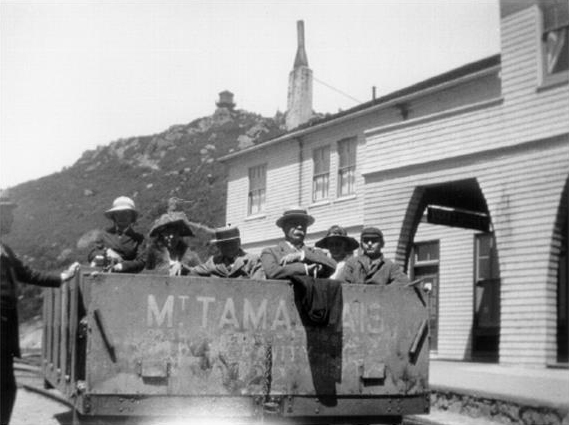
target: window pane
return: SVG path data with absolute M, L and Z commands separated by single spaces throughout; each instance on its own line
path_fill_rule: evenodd
M 314 167 L 313 176 L 313 201 L 323 200 L 328 198 L 329 184 L 330 153 L 330 147 L 327 146 L 313 150 L 313 169 Z
M 339 166 L 341 168 L 355 166 L 356 152 L 356 139 L 346 139 L 338 142 Z
M 338 156 L 339 160 L 338 173 L 338 196 L 346 196 L 355 193 L 355 178 L 356 156 L 357 139 L 353 138 L 349 139 L 345 139 L 338 142 Z
M 349 168 L 341 169 L 339 171 L 338 192 L 338 196 L 344 196 L 349 195 L 355 193 L 355 167 L 347 167 Z
M 266 168 L 266 164 L 250 168 L 249 169 L 249 182 L 248 205 L 248 211 L 249 215 L 262 212 L 265 204 Z
M 544 34 L 545 68 L 548 75 L 568 70 L 569 68 L 569 32 L 567 27 L 550 31 Z
M 415 245 L 416 260 L 417 262 L 426 261 L 434 261 L 439 259 L 439 245 L 437 241 L 432 243 L 423 243 Z

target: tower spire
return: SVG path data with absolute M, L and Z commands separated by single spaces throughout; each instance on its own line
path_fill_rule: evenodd
M 308 66 L 308 62 L 305 49 L 304 36 L 304 22 L 300 19 L 297 23 L 297 35 L 298 45 L 293 69 L 289 75 L 288 99 L 287 103 L 286 126 L 287 130 L 291 130 L 305 123 L 311 119 L 313 113 L 312 108 L 312 71 Z
M 304 23 L 302 19 L 297 22 L 297 37 L 298 43 L 296 55 L 294 63 L 294 68 L 299 68 L 297 67 L 303 66 L 308 67 L 308 62 L 306 53 L 305 49 L 304 30 Z

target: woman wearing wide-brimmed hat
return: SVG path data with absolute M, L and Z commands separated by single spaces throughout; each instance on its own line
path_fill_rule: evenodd
M 191 250 L 184 238 L 195 236 L 186 215 L 180 211 L 169 211 L 158 218 L 153 224 L 149 233 L 150 242 L 145 256 L 146 266 L 146 270 L 150 270 L 158 273 L 172 276 L 187 275 L 191 267 L 197 266 L 200 262 L 199 256 L 195 252 Z
M 346 260 L 352 256 L 354 251 L 359 247 L 359 242 L 354 238 L 349 236 L 344 228 L 338 225 L 333 225 L 328 230 L 326 236 L 315 243 L 315 246 L 324 249 L 328 250 L 331 257 L 335 260 L 337 264 L 335 272 L 329 277 L 333 279 L 338 277 L 345 264 Z
M 105 216 L 114 223 L 102 232 L 101 232 L 88 255 L 88 259 L 91 265 L 97 267 L 101 267 L 113 272 L 120 272 L 135 273 L 141 271 L 144 267 L 144 261 L 142 253 L 142 245 L 144 241 L 144 236 L 133 229 L 133 226 L 137 219 L 139 214 L 135 207 L 134 201 L 130 198 L 125 196 L 120 196 L 113 201 L 112 207 L 105 212 Z

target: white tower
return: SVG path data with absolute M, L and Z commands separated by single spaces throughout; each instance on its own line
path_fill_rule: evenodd
M 308 66 L 308 62 L 305 49 L 304 38 L 304 25 L 303 21 L 297 21 L 298 46 L 293 69 L 289 75 L 288 97 L 286 119 L 286 129 L 291 130 L 308 121 L 312 116 L 312 81 L 313 83 L 312 71 Z

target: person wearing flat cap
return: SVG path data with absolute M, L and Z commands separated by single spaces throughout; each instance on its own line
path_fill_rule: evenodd
M 190 248 L 185 239 L 185 238 L 194 236 L 191 226 L 185 214 L 180 211 L 170 211 L 157 218 L 153 224 L 149 233 L 150 242 L 147 248 L 145 257 L 146 265 L 145 270 L 149 270 L 155 273 L 173 276 L 188 275 L 192 267 L 197 265 L 201 262 L 198 255 Z
M 238 227 L 223 227 L 215 230 L 215 238 L 209 242 L 213 244 L 218 248 L 220 254 L 211 256 L 206 262 L 191 268 L 189 274 L 195 276 L 208 276 L 228 278 L 240 278 L 263 279 L 264 275 L 261 265 L 259 256 L 247 253 L 241 248 L 240 233 Z
M 378 228 L 372 227 L 367 227 L 362 230 L 361 237 L 361 246 L 362 254 L 351 258 L 347 261 L 338 279 L 350 283 L 388 285 L 392 284 L 397 285 L 404 285 L 410 282 L 407 275 L 401 270 L 399 266 L 392 261 L 384 257 L 381 251 L 384 246 L 384 240 L 383 233 Z
M 1 360 L 0 381 L 1 407 L 0 414 L 0 423 L 4 425 L 9 423 L 16 396 L 16 383 L 14 375 L 13 362 L 13 357 L 20 357 L 18 318 L 17 301 L 17 283 L 20 282 L 45 287 L 57 287 L 74 276 L 80 263 L 73 263 L 68 269 L 61 273 L 49 273 L 37 271 L 24 264 L 2 240 L 0 244 L 1 248 L 0 265 L 0 314 L 1 318 L 0 341 Z M 10 233 L 13 221 L 13 211 L 17 206 L 10 198 L 5 190 L 0 195 L 0 236 L 4 236 Z
M 283 215 L 276 221 L 276 225 L 283 230 L 285 240 L 280 242 L 275 246 L 264 249 L 261 254 L 261 261 L 267 279 L 287 279 L 293 276 L 308 276 L 326 278 L 333 274 L 336 268 L 336 262 L 320 249 L 307 247 L 304 242 L 308 226 L 314 223 L 314 218 L 307 214 L 306 210 L 299 207 L 293 207 L 284 211 Z
M 342 227 L 338 225 L 333 225 L 328 230 L 326 236 L 315 243 L 316 247 L 328 250 L 331 257 L 335 260 L 337 264 L 335 272 L 329 277 L 332 279 L 337 279 L 343 268 L 347 259 L 353 255 L 353 251 L 359 247 L 359 244 L 357 240 L 348 236 L 346 230 Z
M 143 248 L 144 236 L 132 228 L 138 217 L 138 212 L 135 207 L 134 201 L 130 198 L 125 196 L 120 196 L 113 201 L 112 207 L 105 212 L 105 216 L 114 223 L 109 227 L 100 233 L 88 255 L 88 260 L 92 267 L 101 267 L 111 272 L 136 273 L 144 269 Z

